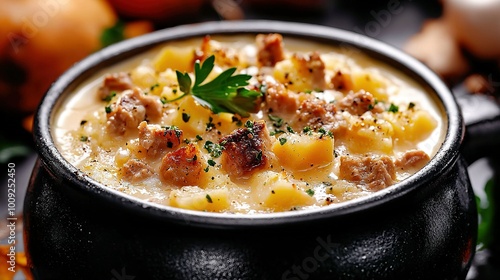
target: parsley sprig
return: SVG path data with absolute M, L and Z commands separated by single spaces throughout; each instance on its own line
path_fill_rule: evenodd
M 250 113 L 258 111 L 257 101 L 263 94 L 260 92 L 243 88 L 249 84 L 248 81 L 252 76 L 245 74 L 240 74 L 234 75 L 236 68 L 230 68 L 224 71 L 211 81 L 205 83 L 205 81 L 213 69 L 215 64 L 215 56 L 211 55 L 201 65 L 198 60 L 194 66 L 194 71 L 195 79 L 193 83 L 189 74 L 176 71 L 177 78 L 179 85 L 179 89 L 185 94 L 167 102 L 172 102 L 180 99 L 188 95 L 193 95 L 199 103 L 209 108 L 215 113 L 226 112 L 240 115 L 242 117 L 248 117 Z

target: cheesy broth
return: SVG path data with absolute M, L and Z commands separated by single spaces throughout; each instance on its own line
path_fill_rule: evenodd
M 80 86 L 64 103 L 56 116 L 54 137 L 61 152 L 67 160 L 96 180 L 111 188 L 155 203 L 196 210 L 235 213 L 263 213 L 321 207 L 368 195 L 404 179 L 425 165 L 439 147 L 444 133 L 440 110 L 422 87 L 394 69 L 373 60 L 356 51 L 308 42 L 275 34 L 260 34 L 256 36 L 214 36 L 169 43 L 98 73 Z M 215 54 L 215 67 L 206 80 L 212 80 L 229 67 L 238 67 L 235 73 L 252 75 L 246 88 L 261 93 L 249 117 L 228 113 L 214 114 L 204 101 L 189 95 L 172 102 L 183 95 L 175 71 L 188 72 L 194 81 L 193 68 L 195 61 L 203 61 Z

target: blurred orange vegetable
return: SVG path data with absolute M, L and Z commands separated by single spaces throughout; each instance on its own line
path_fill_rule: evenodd
M 43 94 L 57 77 L 74 63 L 101 47 L 100 36 L 104 29 L 113 25 L 116 21 L 116 15 L 105 0 L 88 0 L 84 1 L 70 0 L 17 0 L 15 1 L 2 1 L 2 7 L 0 11 L 0 96 L 2 100 L 0 108 L 8 111 L 31 112 L 36 108 Z

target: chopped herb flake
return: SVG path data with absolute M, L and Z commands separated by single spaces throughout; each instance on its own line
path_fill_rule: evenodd
M 268 116 L 271 121 L 273 122 L 273 126 L 277 127 L 278 128 L 282 126 L 283 124 L 283 119 L 277 116 L 276 116 L 269 114 Z
M 190 115 L 186 113 L 182 113 L 182 119 L 186 124 L 190 119 Z
M 107 97 L 102 98 L 102 101 L 110 102 L 113 98 L 114 97 L 115 97 L 117 93 L 114 91 L 113 91 L 106 96 Z
M 211 196 L 208 194 L 207 193 L 206 198 L 208 202 L 209 203 L 213 203 Z
M 284 145 L 287 141 L 287 139 L 285 138 L 279 138 L 279 141 L 281 145 Z
M 306 192 L 309 196 L 313 196 L 315 194 L 314 190 L 310 189 L 306 190 Z
M 389 108 L 388 111 L 393 113 L 397 113 L 399 111 L 399 107 L 392 103 L 391 103 Z
M 213 158 L 217 158 L 221 156 L 222 154 L 223 148 L 224 147 L 220 145 L 212 142 L 210 141 L 206 141 L 204 145 L 204 147 L 210 154 Z

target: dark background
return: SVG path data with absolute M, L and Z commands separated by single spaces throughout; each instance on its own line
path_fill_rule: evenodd
M 310 5 L 303 5 L 304 1 L 299 0 L 295 1 L 255 1 L 236 0 L 231 3 L 236 4 L 244 13 L 244 19 L 267 19 L 310 23 L 334 27 L 359 33 L 381 40 L 401 49 L 411 36 L 420 31 L 423 23 L 430 18 L 439 18 L 443 11 L 440 2 L 436 0 L 413 1 L 378 0 L 369 1 L 347 0 L 332 1 L 326 0 L 318 0 L 310 1 Z M 488 217 L 482 217 L 483 223 L 486 219 L 488 223 L 480 228 L 482 236 L 486 236 L 489 241 L 476 254 L 468 279 L 500 279 L 499 243 L 495 238 L 500 232 L 498 228 L 498 212 L 493 207 L 500 208 L 498 196 L 499 191 L 494 192 L 499 186 L 498 175 L 500 171 L 499 156 L 492 155 L 476 162 L 468 169 L 476 194 L 484 200 L 479 205 L 484 208 Z M 2 126 L 0 130 L 0 162 L 3 170 L 7 170 L 7 162 L 16 162 L 17 198 L 17 212 L 21 215 L 23 194 L 27 186 L 32 167 L 36 158 L 31 135 L 21 124 L 24 116 L 15 112 L 2 111 L 0 115 Z M 180 24 L 206 21 L 225 20 L 226 15 L 224 9 L 217 11 L 210 3 L 206 3 L 199 12 L 194 15 L 153 23 L 156 30 Z M 6 212 L 6 172 L 2 171 L 0 189 L 0 223 L 4 223 Z M 462 82 L 449 85 L 457 96 L 463 96 L 469 94 L 465 89 Z M 464 112 L 464 116 L 467 123 L 473 122 L 475 112 Z M 489 68 L 489 63 L 476 65 L 481 70 L 494 72 L 499 70 Z M 488 180 L 493 188 L 484 191 Z M 123 15 L 123 21 L 134 19 Z M 386 13 L 395 8 L 398 13 Z M 4 237 L 0 227 L 0 240 Z

